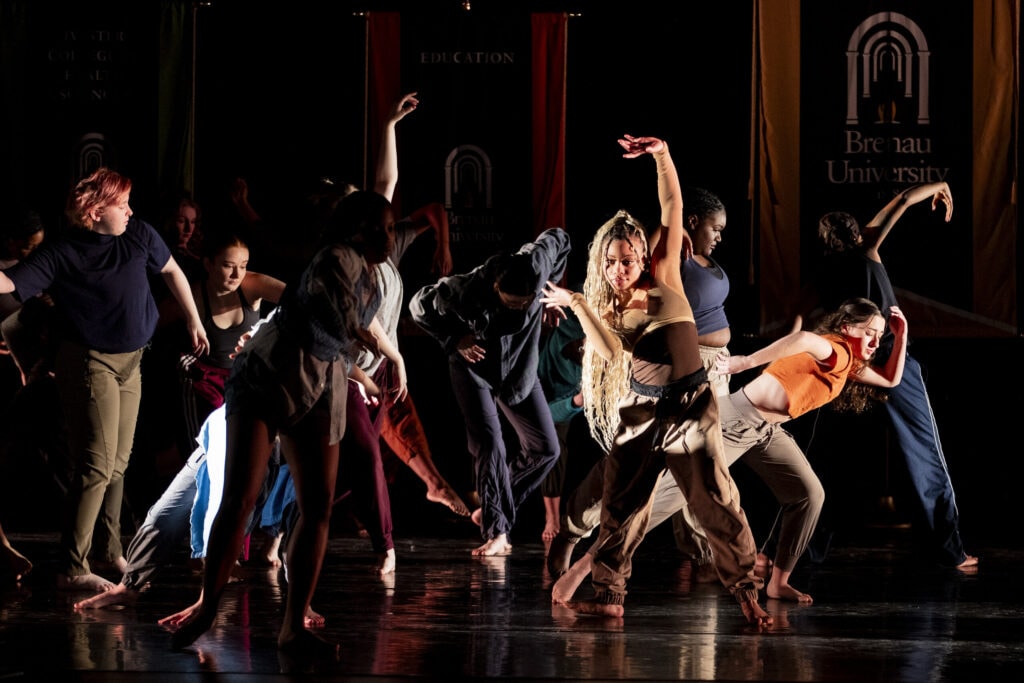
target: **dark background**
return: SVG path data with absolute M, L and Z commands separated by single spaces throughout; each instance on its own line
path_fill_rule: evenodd
M 596 228 L 619 208 L 626 208 L 652 226 L 657 220 L 657 197 L 651 164 L 621 159 L 616 139 L 625 132 L 668 139 L 684 184 L 702 185 L 720 196 L 728 209 L 728 228 L 716 257 L 732 277 L 728 310 L 737 354 L 768 342 L 758 336 L 756 271 L 749 263 L 757 248 L 748 193 L 750 169 L 752 1 L 694 2 L 475 2 L 472 13 L 570 12 L 568 47 L 566 227 L 577 244 L 570 280 L 583 277 L 583 249 Z M 312 2 L 262 3 L 214 0 L 196 9 L 195 190 L 207 227 L 236 220 L 228 191 L 235 176 L 248 179 L 252 203 L 288 238 L 289 211 L 311 180 L 326 174 L 361 181 L 365 167 L 364 110 L 365 71 L 364 10 L 458 12 L 456 2 Z M 1021 339 L 916 339 L 912 350 L 926 368 L 967 537 L 1002 535 L 1014 491 L 1020 447 L 1006 428 L 1020 413 Z M 104 125 L 120 134 L 118 165 L 137 181 L 132 200 L 137 213 L 156 225 L 160 218 L 162 196 L 179 188 L 156 186 L 160 164 L 156 157 L 157 86 L 168 87 L 154 15 L 161 3 L 117 2 L 42 2 L 31 3 L 36 19 L 27 36 L 47 35 L 46 24 L 111 23 L 134 27 L 123 53 L 133 55 L 118 73 L 129 82 L 112 108 L 120 119 Z M 5 206 L 33 204 L 57 230 L 70 171 L 66 150 L 75 132 L 93 126 L 91 107 L 71 110 L 48 88 L 10 65 L 27 47 L 6 43 L 2 53 L 7 61 L 0 188 Z M 407 326 L 401 343 L 410 372 L 410 389 L 425 422 L 439 469 L 463 495 L 471 489 L 471 466 L 439 346 Z M 902 494 L 899 463 L 888 463 L 883 428 L 869 419 L 848 434 L 836 435 L 835 457 L 849 462 L 850 518 L 867 520 L 879 498 L 895 490 L 900 516 L 910 519 L 913 508 Z M 132 463 L 131 512 L 138 518 L 178 466 L 166 456 L 164 428 L 177 398 L 154 369 L 147 380 L 147 402 Z M 423 487 L 407 468 L 399 468 L 392 491 L 397 535 L 451 523 L 441 509 L 423 499 Z M 6 508 L 3 522 L 15 528 L 54 522 L 55 492 L 5 474 Z M 775 515 L 763 491 L 739 469 L 736 473 L 754 529 Z M 527 505 L 516 538 L 538 539 L 544 515 L 539 498 Z M 399 125 L 399 156 L 404 136 L 429 136 L 412 115 Z M 399 187 L 414 187 L 418 180 L 405 161 Z M 51 62 L 42 39 L 27 52 Z M 435 105 L 440 94 L 420 91 L 423 108 Z M 273 254 L 253 254 L 253 261 L 272 266 Z M 3 22 L 17 1 L 0 0 Z M 792 428 L 801 437 L 808 427 L 800 422 Z M 993 472 L 1005 483 L 993 485 Z

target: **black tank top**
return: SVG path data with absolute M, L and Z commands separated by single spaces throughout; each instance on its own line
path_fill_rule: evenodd
M 200 288 L 202 293 L 204 308 L 203 324 L 210 344 L 210 353 L 198 359 L 203 363 L 220 368 L 230 368 L 234 360 L 230 356 L 234 351 L 240 336 L 251 329 L 259 319 L 259 312 L 253 309 L 245 297 L 241 287 L 236 290 L 243 313 L 243 321 L 239 324 L 225 329 L 219 327 L 214 323 L 210 306 L 207 287 L 203 284 Z

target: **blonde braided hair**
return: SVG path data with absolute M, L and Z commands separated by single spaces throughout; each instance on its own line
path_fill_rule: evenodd
M 630 354 L 625 352 L 607 361 L 594 352 L 592 344 L 585 344 L 581 385 L 584 408 L 591 434 L 606 451 L 610 449 L 619 425 L 618 403 L 629 392 L 629 376 Z M 599 228 L 589 246 L 587 270 L 583 293 L 589 305 L 607 327 L 621 337 L 624 331 L 619 322 L 620 316 L 617 310 L 619 295 L 605 278 L 605 260 L 609 244 L 616 240 L 626 240 L 636 249 L 646 268 L 648 261 L 648 245 L 645 228 L 625 210 L 621 210 Z

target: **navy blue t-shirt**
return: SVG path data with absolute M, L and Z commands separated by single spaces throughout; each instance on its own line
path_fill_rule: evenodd
M 149 342 L 156 327 L 158 312 L 149 284 L 149 275 L 157 273 L 166 265 L 172 254 L 153 226 L 131 217 L 124 233 L 117 236 L 101 234 L 80 228 L 73 228 L 65 235 L 45 242 L 25 259 L 5 272 L 15 285 L 15 294 L 23 301 L 45 290 L 55 302 L 60 335 L 64 338 L 105 353 L 119 353 L 135 351 Z

